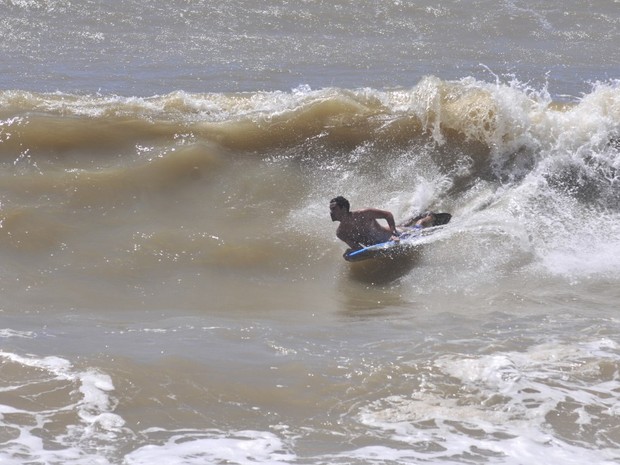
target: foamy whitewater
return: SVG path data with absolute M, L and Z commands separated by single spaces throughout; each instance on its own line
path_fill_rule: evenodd
M 620 464 L 620 5 L 617 1 L 453 1 L 440 3 L 397 1 L 138 1 L 0 0 L 0 463 L 8 465 L 400 464 L 607 465 Z M 453 213 L 453 221 L 402 257 L 348 264 L 327 210 L 330 198 L 344 194 L 355 208 L 384 207 L 401 220 L 428 209 Z

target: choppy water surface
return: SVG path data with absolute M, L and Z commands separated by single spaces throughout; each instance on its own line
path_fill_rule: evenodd
M 620 103 L 616 2 L 595 5 L 456 2 L 441 5 L 400 2 L 323 3 L 183 2 L 11 2 L 1 2 L 0 87 L 0 455 L 3 463 L 88 464 L 248 463 L 287 464 L 619 463 L 620 326 L 618 316 L 620 261 Z M 398 220 L 427 209 L 452 212 L 454 220 L 401 259 L 349 264 L 340 257 L 347 247 L 336 239 L 327 206 L 333 196 L 347 195 L 355 209 L 371 205 L 392 210 Z

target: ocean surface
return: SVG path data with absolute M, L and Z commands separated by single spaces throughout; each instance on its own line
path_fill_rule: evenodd
M 0 0 L 0 462 L 4 465 L 277 465 L 620 464 L 620 2 L 561 0 L 449 1 L 201 0 Z M 353 208 L 374 207 L 391 210 L 399 221 L 428 209 L 453 213 L 452 222 L 401 257 L 350 264 L 341 258 L 347 246 L 337 239 L 327 205 L 337 194 L 349 198 Z

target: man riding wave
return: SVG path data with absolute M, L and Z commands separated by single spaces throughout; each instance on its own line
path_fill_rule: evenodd
M 398 229 L 393 216 L 391 212 L 374 208 L 367 208 L 359 210 L 351 211 L 349 200 L 339 195 L 330 201 L 330 213 L 332 221 L 340 222 L 336 232 L 337 237 L 347 244 L 353 250 L 357 250 L 367 246 L 398 239 L 401 233 Z M 406 227 L 422 228 L 438 224 L 436 215 L 430 211 L 426 213 L 412 218 L 397 226 Z M 387 221 L 387 227 L 381 224 L 376 220 L 383 220 Z

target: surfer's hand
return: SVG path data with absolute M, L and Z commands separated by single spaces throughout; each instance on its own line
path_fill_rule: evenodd
M 400 238 L 398 234 L 395 234 L 391 236 L 390 240 L 393 241 L 397 242 L 400 241 Z

